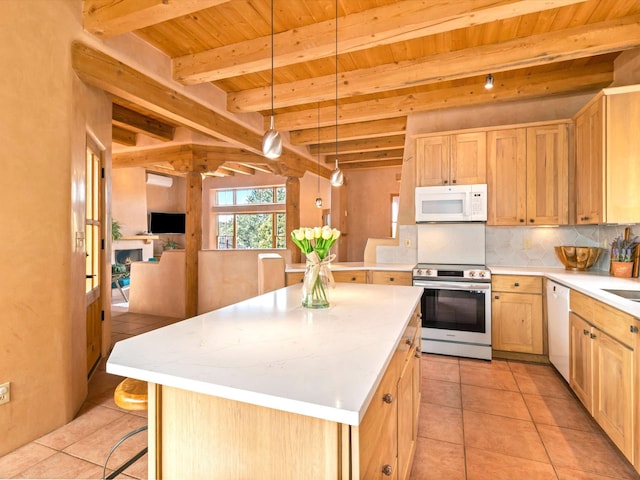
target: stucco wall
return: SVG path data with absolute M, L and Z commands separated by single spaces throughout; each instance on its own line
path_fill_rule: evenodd
M 0 301 L 3 307 L 0 319 L 0 382 L 11 381 L 11 402 L 0 407 L 0 456 L 69 421 L 81 405 L 87 390 L 84 290 L 84 160 L 86 129 L 92 130 L 99 139 L 105 134 L 105 121 L 110 126 L 110 105 L 103 94 L 88 89 L 77 80 L 70 66 L 70 45 L 72 40 L 83 36 L 80 0 L 23 0 L 2 3 L 0 19 L 0 56 L 7 67 L 0 78 L 0 97 L 2 104 L 0 139 L 3 147 L 2 172 L 0 176 L 0 228 L 5 244 L 0 253 L 0 261 L 4 275 L 0 276 Z

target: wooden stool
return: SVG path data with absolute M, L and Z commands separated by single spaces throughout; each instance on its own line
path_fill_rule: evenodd
M 131 411 L 138 411 L 147 410 L 148 400 L 148 387 L 147 382 L 130 378 L 125 378 L 116 388 L 114 392 L 114 400 L 117 406 L 123 409 Z M 126 440 L 136 434 L 144 431 L 148 429 L 147 425 L 136 429 L 122 437 L 111 449 L 105 461 L 103 468 L 103 480 L 113 479 L 134 463 L 148 451 L 148 447 L 146 447 L 113 471 L 109 476 L 105 477 L 106 469 L 109 459 L 118 446 L 119 446 Z

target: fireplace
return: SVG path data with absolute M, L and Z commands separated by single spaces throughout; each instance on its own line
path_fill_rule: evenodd
M 115 263 L 123 264 L 127 266 L 127 270 L 129 271 L 129 266 L 132 262 L 139 261 L 143 261 L 143 251 L 140 247 L 139 249 L 119 249 L 114 251 L 115 259 Z

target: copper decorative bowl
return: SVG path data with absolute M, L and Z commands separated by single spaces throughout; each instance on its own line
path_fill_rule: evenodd
M 565 246 L 555 246 L 555 254 L 567 270 L 585 271 L 592 267 L 598 259 L 603 249 L 598 247 Z

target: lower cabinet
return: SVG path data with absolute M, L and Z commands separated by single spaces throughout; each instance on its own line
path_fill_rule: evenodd
M 492 279 L 492 345 L 494 350 L 543 355 L 542 277 L 536 276 L 502 275 L 494 275 Z
M 412 286 L 412 273 L 408 271 L 376 270 L 362 270 L 331 270 L 335 281 L 341 283 L 364 283 L 394 285 L 399 285 Z M 304 272 L 287 272 L 285 275 L 287 286 L 303 282 L 304 276 Z
M 640 322 L 631 316 L 575 291 L 571 291 L 570 302 L 571 307 L 570 320 L 570 385 L 578 397 L 612 441 L 633 464 L 636 449 L 634 407 L 637 402 L 634 392 L 637 387 L 634 376 L 634 353 L 638 338 L 637 332 Z

